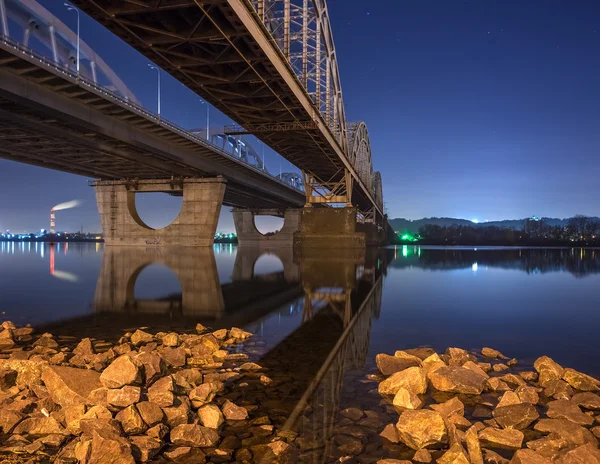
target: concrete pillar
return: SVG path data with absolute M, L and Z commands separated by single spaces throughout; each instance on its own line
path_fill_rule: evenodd
M 232 275 L 232 282 L 245 281 L 256 279 L 272 280 L 273 275 L 255 276 L 255 263 L 264 255 L 272 255 L 277 257 L 281 262 L 283 266 L 283 278 L 288 282 L 299 282 L 299 270 L 298 263 L 295 261 L 293 248 L 289 246 L 278 247 L 248 246 L 243 245 L 238 247 Z
M 330 249 L 339 248 L 360 248 L 366 246 L 366 237 L 364 231 L 357 231 L 357 211 L 355 207 L 335 208 L 328 208 L 306 207 L 302 211 L 300 225 L 300 230 L 294 235 L 294 245 L 301 247 L 305 247 L 326 248 Z
M 216 178 L 122 181 L 98 181 L 91 183 L 95 188 L 104 239 L 107 246 L 119 245 L 132 246 L 212 246 L 226 187 L 226 181 L 220 177 Z M 135 204 L 135 195 L 139 192 L 182 192 L 183 198 L 181 211 L 173 223 L 162 229 L 153 229 L 144 223 L 137 212 Z
M 300 224 L 301 210 L 297 209 L 275 210 L 254 210 L 233 208 L 232 212 L 239 245 L 282 246 L 293 246 L 294 240 L 294 235 L 300 228 Z M 257 230 L 254 220 L 256 215 L 283 216 L 284 222 L 281 230 L 273 235 L 264 235 Z

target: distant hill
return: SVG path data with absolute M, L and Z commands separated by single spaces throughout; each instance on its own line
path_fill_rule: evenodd
M 507 229 L 517 230 L 521 230 L 527 218 L 519 219 L 474 223 L 470 220 L 455 218 L 442 218 L 432 217 L 430 218 L 424 218 L 416 220 L 411 220 L 400 218 L 390 219 L 389 223 L 396 232 L 405 232 L 414 233 L 418 232 L 419 228 L 427 224 L 436 225 L 443 227 L 455 226 L 484 227 L 494 226 Z M 546 224 L 553 226 L 566 226 L 570 218 L 563 219 L 557 218 L 552 218 L 542 217 Z M 600 220 L 598 217 L 594 217 L 590 219 Z

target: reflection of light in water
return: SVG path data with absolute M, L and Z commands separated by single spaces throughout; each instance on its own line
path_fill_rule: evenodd
M 403 257 L 407 257 L 408 255 L 408 248 L 405 244 L 402 248 L 402 253 Z
M 55 277 L 61 280 L 63 280 L 74 283 L 78 281 L 78 277 L 74 274 L 68 272 L 56 270 L 51 274 Z
M 475 272 L 478 270 L 478 263 L 476 262 L 474 263 L 473 263 L 472 267 L 472 271 Z

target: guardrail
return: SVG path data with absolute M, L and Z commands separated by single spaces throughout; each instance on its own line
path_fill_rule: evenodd
M 121 95 L 87 78 L 82 76 L 68 67 L 54 61 L 44 56 L 30 48 L 24 46 L 10 37 L 0 34 L 0 44 L 4 44 L 29 57 L 38 60 L 42 65 L 55 71 L 63 74 L 80 87 L 93 89 L 104 97 L 122 106 L 126 107 L 131 111 L 151 120 L 157 124 L 190 140 L 202 146 L 209 148 L 214 151 L 246 166 L 258 173 L 268 177 L 296 191 L 303 193 L 303 189 L 282 181 L 277 176 L 270 174 L 267 170 L 258 169 L 254 166 L 237 157 L 233 156 L 216 145 L 205 139 L 197 136 L 174 123 L 168 120 Z

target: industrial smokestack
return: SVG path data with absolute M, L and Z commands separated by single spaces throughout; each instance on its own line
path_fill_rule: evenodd
M 72 201 L 61 203 L 55 206 L 51 209 L 50 216 L 50 233 L 55 234 L 56 223 L 56 219 L 55 212 L 58 211 L 69 209 L 79 206 L 82 203 L 78 200 L 72 200 Z

